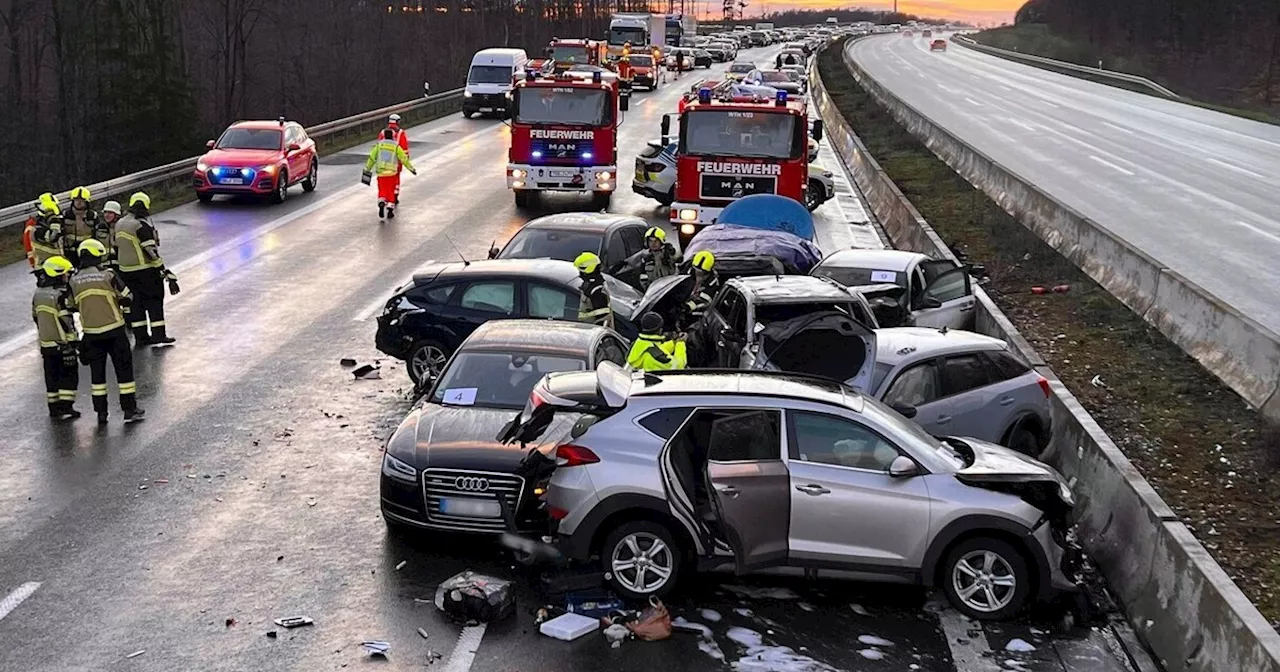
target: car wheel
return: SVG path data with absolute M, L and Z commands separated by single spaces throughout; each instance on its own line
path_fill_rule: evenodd
M 464 109 L 462 113 L 465 119 L 472 119 L 475 114 L 475 112 L 467 110 Z
M 303 190 L 306 192 L 313 192 L 316 188 L 318 184 L 318 162 L 313 159 L 307 176 L 302 183 Z
M 1020 423 L 1010 434 L 1008 442 L 1008 447 L 1023 454 L 1034 457 L 1040 453 L 1040 446 L 1038 436 L 1024 423 Z
M 271 201 L 276 204 L 280 204 L 286 201 L 288 196 L 288 175 L 286 171 L 281 171 L 277 181 L 276 187 L 271 197 Z
M 533 193 L 527 190 L 516 190 L 514 193 L 514 200 L 516 208 L 526 208 L 530 206 L 533 197 Z
M 946 560 L 942 582 L 945 593 L 954 607 L 969 617 L 981 620 L 1001 620 L 1013 616 L 1025 605 L 1031 590 L 1032 578 L 1025 559 L 1010 543 L 984 536 L 965 540 L 952 549 Z
M 673 590 L 679 578 L 682 561 L 682 555 L 671 532 L 663 525 L 649 521 L 632 521 L 619 526 L 607 535 L 601 553 L 606 578 L 615 592 L 628 599 L 644 600 L 651 596 L 664 596 Z
M 592 207 L 596 210 L 607 210 L 611 202 L 612 196 L 612 192 L 594 192 L 592 196 Z
M 421 387 L 425 382 L 429 382 L 439 375 L 448 359 L 450 353 L 448 348 L 439 342 L 430 339 L 419 341 L 414 344 L 406 361 L 406 369 L 415 386 Z
M 210 203 L 213 199 L 214 195 L 211 193 L 203 193 L 197 192 L 197 197 L 199 202 L 205 204 Z
M 817 183 L 811 182 L 805 194 L 805 206 L 807 210 L 811 212 L 815 210 L 822 204 L 823 200 L 819 197 L 818 193 L 822 186 Z

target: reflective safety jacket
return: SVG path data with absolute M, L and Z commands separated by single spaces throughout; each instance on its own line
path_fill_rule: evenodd
M 655 371 L 678 369 L 683 369 L 687 367 L 687 350 L 685 342 L 680 340 L 666 340 L 662 335 L 650 334 L 640 334 L 637 340 L 633 345 L 628 356 L 628 363 L 634 370 Z
M 102 334 L 125 326 L 121 303 L 128 300 L 129 292 L 114 270 L 91 266 L 80 270 L 71 277 L 70 288 L 74 305 L 80 314 L 81 327 L 86 336 Z
M 373 172 L 377 176 L 383 177 L 392 176 L 398 174 L 401 164 L 411 170 L 415 170 L 405 150 L 394 140 L 383 139 L 375 143 L 365 164 L 365 170 Z
M 700 320 L 708 307 L 719 292 L 721 284 L 718 274 L 713 270 L 705 276 L 700 287 L 696 284 L 684 306 L 687 317 L 691 324 Z
M 164 263 L 158 249 L 158 238 L 154 228 L 147 218 L 139 218 L 131 214 L 117 221 L 114 236 L 117 265 L 122 272 L 134 272 L 152 268 L 164 268 Z
M 580 305 L 578 317 L 579 321 L 613 328 L 614 322 L 610 300 L 602 273 L 597 272 L 584 276 L 580 294 Z
M 41 212 L 37 217 L 37 222 L 32 238 L 32 250 L 34 257 L 34 267 L 39 268 L 48 258 L 63 254 L 61 239 L 63 232 L 64 219 L 60 213 Z
M 87 208 L 83 211 L 78 211 L 74 208 L 70 208 L 65 212 L 64 217 L 62 241 L 63 256 L 69 259 L 75 259 L 79 244 L 85 240 L 94 239 L 104 244 L 109 251 L 112 247 L 112 242 L 109 236 L 100 233 L 104 223 L 93 209 Z
M 70 298 L 68 290 L 65 286 L 50 285 L 37 287 L 32 302 L 33 318 L 37 326 L 39 344 L 41 348 L 56 348 L 77 340 L 75 327 L 70 307 Z
M 639 279 L 642 287 L 647 289 L 653 282 L 661 278 L 678 274 L 679 256 L 676 252 L 674 247 L 668 243 L 664 243 L 661 249 L 655 252 L 647 249 L 640 252 L 644 256 L 643 269 Z

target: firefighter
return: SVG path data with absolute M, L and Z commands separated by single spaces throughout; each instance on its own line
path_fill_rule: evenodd
M 137 192 L 129 198 L 129 214 L 116 223 L 114 236 L 116 251 L 116 263 L 121 279 L 131 292 L 133 299 L 129 314 L 131 328 L 135 337 L 135 346 L 173 344 L 176 339 L 168 335 L 164 314 L 164 285 L 167 280 L 170 293 L 176 295 L 180 291 L 176 276 L 166 268 L 158 247 L 158 234 L 150 221 L 150 197 L 142 192 Z
M 50 417 L 60 420 L 77 419 L 81 414 L 73 408 L 79 380 L 79 365 L 77 359 L 77 332 L 72 316 L 72 302 L 68 287 L 68 280 L 73 270 L 73 264 L 63 256 L 51 256 L 36 272 L 37 286 L 32 303 L 33 318 L 36 324 L 46 387 L 46 396 Z
M 654 226 L 646 230 L 645 235 L 646 249 L 637 253 L 627 260 L 627 266 L 632 267 L 642 267 L 639 281 L 642 288 L 647 289 L 652 283 L 661 278 L 678 274 L 679 255 L 673 246 L 665 241 L 666 233 L 662 228 Z
M 24 250 L 30 266 L 36 270 L 35 254 L 33 243 L 35 233 L 38 223 L 37 217 L 38 211 L 33 211 L 24 222 L 22 239 Z
M 34 267 L 39 269 L 47 259 L 61 254 L 61 238 L 63 234 L 64 219 L 56 199 L 52 193 L 46 192 L 40 196 L 37 205 L 37 222 L 32 238 L 32 248 Z
M 115 265 L 116 261 L 115 244 L 115 227 L 123 215 L 123 211 L 119 202 L 112 200 L 105 203 L 101 212 L 99 226 L 96 230 L 94 238 L 102 242 L 108 249 L 108 253 L 111 265 Z
M 400 125 L 401 118 L 399 114 L 391 114 L 389 118 L 389 129 L 394 132 L 396 142 L 404 151 L 406 156 L 410 155 L 409 141 L 407 133 Z M 395 194 L 395 203 L 399 205 L 400 179 L 400 168 L 398 168 L 396 173 Z
M 684 316 L 687 324 L 695 324 L 701 320 L 706 309 L 718 294 L 721 285 L 719 275 L 714 269 L 715 260 L 713 254 L 708 251 L 700 251 L 693 256 L 690 272 L 694 278 L 694 285 L 690 291 L 690 295 L 684 306 Z
M 91 208 L 91 192 L 87 187 L 79 186 L 71 190 L 71 208 L 64 215 L 63 233 L 61 241 L 62 245 L 62 255 L 67 258 L 74 257 L 77 251 L 79 243 L 92 238 L 101 240 L 98 236 L 98 231 L 100 224 L 98 213 Z
M 580 306 L 578 316 L 580 321 L 613 328 L 614 320 L 610 300 L 601 266 L 601 259 L 593 252 L 583 252 L 575 259 L 574 264 L 579 271 L 582 279 L 582 286 L 580 290 Z
M 129 290 L 114 270 L 104 266 L 107 254 L 106 247 L 96 240 L 88 240 L 81 243 L 78 250 L 78 272 L 70 279 L 70 289 L 75 307 L 79 312 L 83 336 L 81 340 L 81 358 L 90 367 L 92 403 L 100 425 L 105 424 L 108 418 L 106 367 L 108 357 L 113 364 L 119 391 L 119 399 L 126 423 L 143 419 L 144 411 L 137 406 L 133 362 L 122 306 L 129 301 Z
M 650 311 L 643 315 L 640 322 L 640 332 L 630 351 L 627 362 L 633 370 L 656 371 L 687 368 L 687 353 L 685 340 L 683 335 L 670 339 L 663 334 L 664 320 L 658 313 Z
M 402 165 L 415 175 L 416 171 L 407 154 L 395 139 L 395 132 L 389 128 L 383 131 L 382 138 L 373 146 L 365 165 L 365 175 L 376 174 L 378 190 L 378 205 L 379 217 L 394 218 L 398 197 L 399 173 Z

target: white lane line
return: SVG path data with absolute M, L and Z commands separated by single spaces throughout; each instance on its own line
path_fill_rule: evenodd
M 473 664 L 487 626 L 485 623 L 473 626 L 468 626 L 463 629 L 445 667 L 443 672 L 469 672 Z
M 967 621 L 963 616 L 948 605 L 935 604 L 931 610 L 936 612 L 953 659 L 955 672 L 999 672 L 1000 667 L 992 658 L 993 653 L 980 623 Z
M 1010 117 L 1005 120 L 1012 124 L 1023 128 L 1029 131 L 1034 132 L 1040 128 L 1036 125 L 1019 119 L 1014 117 Z
M 1280 242 L 1280 235 L 1271 232 L 1260 228 L 1254 225 L 1244 221 L 1237 220 L 1235 223 L 1240 226 L 1248 229 L 1275 242 Z
M 296 220 L 323 208 L 365 186 L 358 182 L 330 194 L 319 201 L 280 217 L 173 265 L 169 268 L 176 273 L 198 266 L 226 253 L 239 248 L 247 243 Z M 423 166 L 431 165 L 429 160 L 456 149 L 459 144 L 464 143 L 484 134 L 494 132 L 494 127 L 486 127 L 466 135 L 452 140 L 446 145 L 414 160 L 422 162 Z M 25 346 L 35 338 L 36 333 L 35 329 L 30 329 L 13 336 L 0 343 L 0 357 L 4 357 Z M 166 303 L 181 300 L 181 295 L 177 297 L 166 297 Z M 405 180 L 412 179 L 407 174 Z
M 414 276 L 420 273 L 429 266 L 437 262 L 433 260 L 428 260 L 415 270 L 415 271 L 393 287 L 390 292 L 380 297 L 363 308 L 352 319 L 352 321 L 359 322 L 364 322 L 382 309 L 391 298 L 396 290 L 412 282 Z
M 1014 90 L 1013 88 L 1002 84 L 998 84 L 997 86 L 1002 89 L 1009 92 L 1013 92 Z
M 1103 122 L 1104 125 L 1129 135 L 1133 135 L 1136 133 L 1132 130 L 1109 122 Z
M 966 97 L 965 100 L 971 104 L 975 106 L 982 106 L 982 104 L 972 98 Z
M 1126 175 L 1131 176 L 1135 175 L 1134 172 L 1117 165 L 1099 157 L 1094 155 L 1090 155 L 1089 159 L 1106 166 Z
M 1224 168 L 1260 179 L 1267 179 L 1266 176 L 1239 166 L 1213 158 L 1207 158 L 1207 161 Z
M 643 105 L 649 102 L 651 98 L 645 98 L 635 103 L 638 105 Z
M 24 584 L 0 601 L 0 620 L 2 620 L 11 612 L 35 592 L 42 584 L 38 582 L 29 582 Z

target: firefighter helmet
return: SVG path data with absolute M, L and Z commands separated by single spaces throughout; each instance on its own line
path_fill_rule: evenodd
M 103 207 L 103 213 L 111 213 L 118 216 L 122 215 L 122 208 L 119 202 L 112 200 L 105 203 Z
M 644 235 L 646 239 L 655 238 L 660 241 L 664 241 L 665 243 L 666 233 L 662 228 L 654 226 L 646 230 Z
M 693 267 L 701 270 L 705 272 L 710 272 L 714 266 L 715 261 L 714 256 L 710 251 L 700 251 L 693 256 L 692 263 Z
M 136 192 L 129 198 L 129 206 L 131 209 L 140 204 L 141 205 L 149 210 L 151 206 L 151 198 L 144 192 Z
M 38 197 L 37 207 L 40 211 L 49 214 L 58 214 L 60 210 L 56 199 L 52 193 L 46 192 Z
M 62 256 L 52 256 L 43 263 L 42 269 L 45 274 L 50 277 L 60 277 L 68 274 L 73 270 L 73 266 L 71 262 Z
M 91 192 L 87 187 L 79 186 L 71 190 L 70 195 L 73 200 L 79 198 L 87 201 L 91 201 Z
M 107 249 L 100 241 L 93 239 L 89 239 L 80 243 L 77 249 L 78 254 L 83 255 L 88 254 L 94 257 L 100 258 L 105 257 L 107 253 Z
M 601 261 L 598 255 L 589 251 L 582 253 L 575 258 L 574 265 L 580 272 L 588 274 L 595 272 L 600 265 Z

